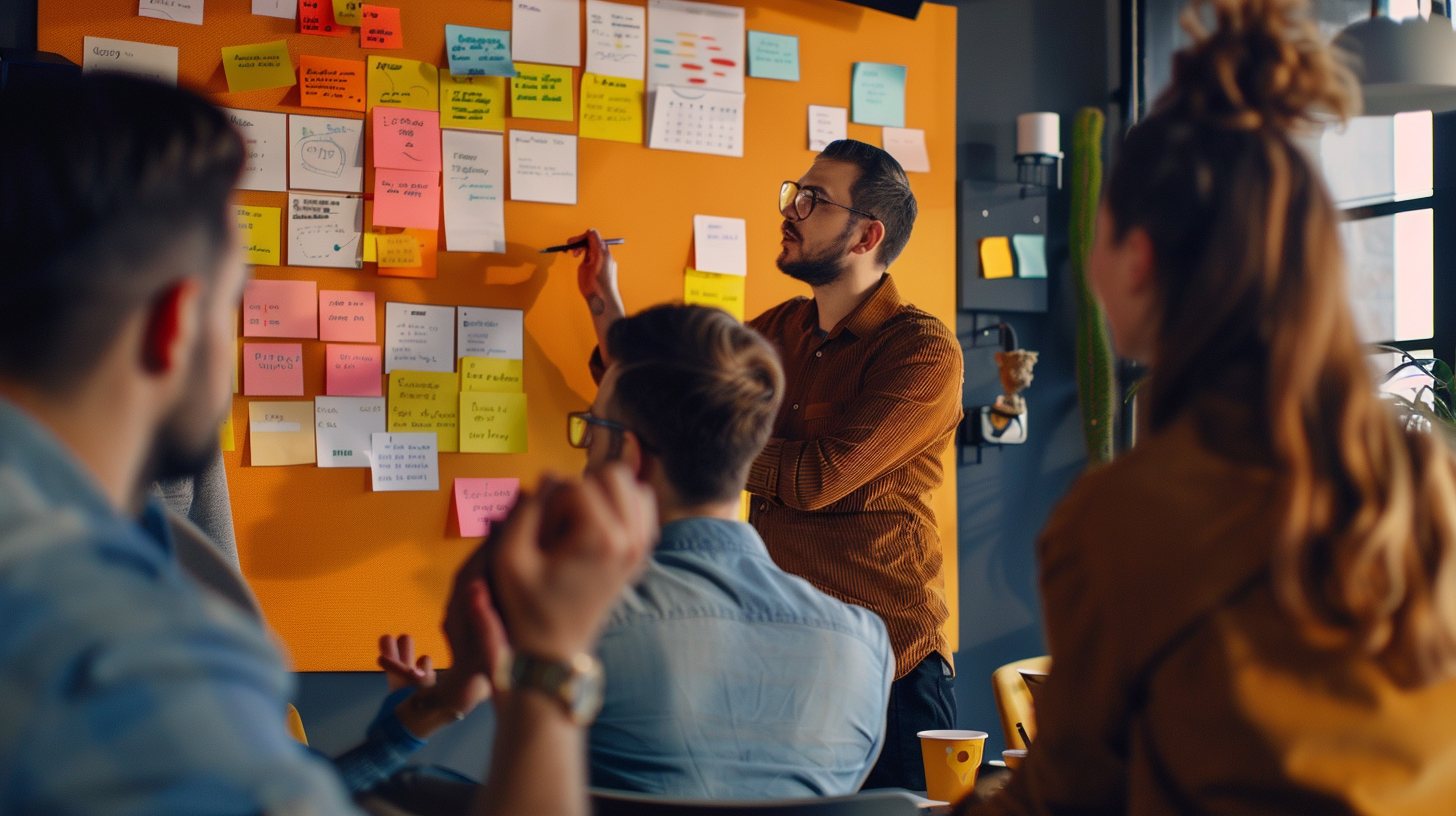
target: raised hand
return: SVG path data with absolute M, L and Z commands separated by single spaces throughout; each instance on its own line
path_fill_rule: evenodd
M 583 233 L 570 237 L 569 242 L 587 241 L 587 246 L 582 249 L 571 250 L 573 256 L 581 258 L 578 270 L 578 287 L 590 310 L 604 362 L 609 363 L 605 340 L 607 330 L 613 322 L 625 316 L 625 308 L 618 286 L 617 264 L 596 229 L 590 229 Z

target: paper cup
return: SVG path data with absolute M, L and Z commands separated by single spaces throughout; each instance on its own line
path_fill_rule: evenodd
M 953 803 L 959 802 L 974 790 L 987 736 L 986 732 L 963 730 L 930 730 L 918 732 L 921 743 L 928 798 Z
M 1014 770 L 1020 767 L 1027 754 L 1026 749 L 1007 749 L 1002 752 L 1004 763 L 1008 769 Z

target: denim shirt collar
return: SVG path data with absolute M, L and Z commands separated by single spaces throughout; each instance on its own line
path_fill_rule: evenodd
M 661 528 L 660 538 L 656 550 L 661 551 L 736 552 L 770 558 L 765 545 L 755 529 L 745 522 L 706 517 L 694 517 L 671 521 Z

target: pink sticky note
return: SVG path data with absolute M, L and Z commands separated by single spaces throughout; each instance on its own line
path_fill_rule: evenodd
M 382 360 L 381 347 L 377 345 L 345 345 L 327 344 L 326 349 L 326 395 L 334 396 L 382 397 Z
M 244 394 L 248 396 L 303 396 L 304 390 L 302 356 L 302 344 L 264 344 L 244 343 L 243 348 L 243 376 Z
M 319 339 L 328 342 L 352 342 L 371 343 L 376 342 L 376 301 L 374 292 L 335 290 L 319 290 Z
M 257 337 L 318 338 L 318 305 L 315 281 L 265 280 L 253 280 L 246 285 L 243 301 L 243 335 Z
M 438 171 L 414 171 L 380 168 L 375 175 L 373 225 L 435 230 L 439 228 L 440 192 Z
M 376 168 L 387 168 L 413 170 L 441 170 L 441 136 L 438 112 L 376 106 L 373 110 L 374 159 Z
M 519 493 L 519 480 L 515 478 L 456 478 L 454 487 L 458 521 L 461 536 L 469 538 L 486 536 L 490 522 L 504 520 L 514 505 Z

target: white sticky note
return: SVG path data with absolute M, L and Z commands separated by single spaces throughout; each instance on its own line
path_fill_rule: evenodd
M 586 7 L 587 54 L 586 73 L 640 80 L 644 78 L 646 47 L 645 8 L 600 0 L 587 0 Z
M 373 490 L 381 492 L 396 491 L 435 491 L 439 489 L 439 468 L 436 433 L 376 433 L 372 435 L 372 452 L 371 473 Z
M 523 310 L 460 306 L 458 308 L 457 357 L 480 357 L 517 360 L 523 359 Z
M 927 147 L 925 141 L 925 133 L 923 129 L 884 127 L 882 139 L 883 149 L 895 158 L 906 172 L 914 172 L 927 173 L 931 171 Z
M 246 150 L 245 167 L 237 185 L 239 189 L 270 191 L 283 191 L 287 189 L 287 140 L 288 130 L 286 114 L 237 109 L 223 108 L 224 113 L 243 138 Z
M 362 198 L 305 193 L 289 193 L 289 265 L 340 268 L 362 268 L 361 238 L 363 226 Z
M 196 25 L 203 25 L 204 0 L 139 0 L 138 16 L 168 20 Z
M 314 400 L 318 467 L 369 467 L 372 450 L 372 434 L 387 432 L 386 400 L 382 397 L 337 397 L 317 396 Z
M 652 114 L 648 146 L 652 148 L 740 157 L 743 153 L 744 94 L 691 88 L 662 86 L 649 95 Z
M 386 302 L 385 373 L 396 370 L 433 372 L 454 372 L 456 307 L 407 303 Z
M 514 61 L 572 66 L 580 66 L 581 25 L 579 0 L 514 0 L 512 7 L 512 57 Z
M 738 218 L 694 215 L 695 268 L 699 271 L 745 276 L 747 272 L 746 231 L 746 220 Z
M 363 191 L 364 164 L 363 159 L 364 124 L 362 120 L 302 115 L 289 115 L 290 189 L 359 193 Z
M 511 200 L 530 201 L 575 205 L 577 201 L 577 137 L 570 135 L 514 130 L 510 132 L 510 166 Z
M 175 86 L 177 82 L 178 64 L 178 47 L 86 36 L 84 40 L 83 72 L 108 71 L 132 74 Z
M 810 105 L 808 111 L 809 150 L 822 151 L 833 141 L 847 139 L 848 108 Z
M 442 157 L 444 168 L 443 200 L 446 244 L 447 251 L 464 251 L 502 253 L 506 251 L 504 216 L 505 177 L 504 173 L 503 134 L 446 129 L 442 133 Z
M 737 93 L 743 93 L 746 44 L 744 8 L 678 0 L 650 0 L 648 7 L 648 38 L 653 47 L 648 49 L 647 91 L 651 92 L 662 86 L 684 86 Z
M 296 19 L 298 4 L 295 0 L 251 0 L 251 11 L 252 15 L 267 16 L 284 19 Z

